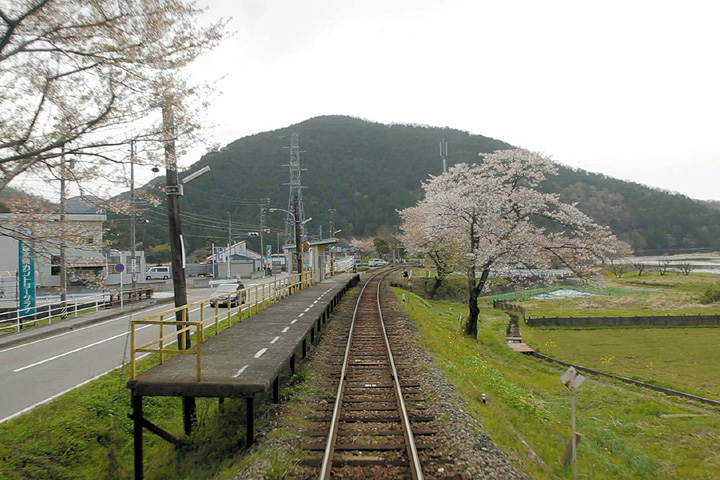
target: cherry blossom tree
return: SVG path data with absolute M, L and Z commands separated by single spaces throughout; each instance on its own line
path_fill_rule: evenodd
M 458 246 L 451 243 L 452 238 L 444 236 L 442 225 L 436 225 L 433 221 L 438 217 L 431 215 L 427 203 L 421 203 L 398 212 L 403 221 L 401 226 L 402 234 L 399 239 L 412 255 L 425 256 L 431 260 L 435 266 L 437 272 L 430 295 L 433 299 L 443 281 L 453 272 L 454 264 L 456 263 L 455 256 L 459 250 Z
M 465 272 L 468 280 L 469 313 L 465 329 L 467 334 L 476 338 L 479 312 L 478 298 L 492 274 L 513 277 L 546 275 L 548 267 L 559 265 L 582 278 L 588 278 L 599 273 L 596 263 L 624 243 L 617 240 L 607 228 L 597 225 L 574 205 L 561 203 L 558 195 L 539 191 L 538 186 L 546 177 L 558 173 L 549 159 L 525 150 L 499 150 L 484 156 L 482 165 L 457 164 L 444 174 L 430 179 L 423 184 L 425 198 L 417 205 L 426 219 L 424 229 L 436 238 L 442 238 L 458 252 L 453 257 L 454 270 Z M 404 218 L 415 213 L 405 211 Z
M 0 130 L 0 192 L 16 177 L 26 172 L 57 172 L 66 156 L 72 157 L 77 164 L 73 176 L 100 175 L 99 166 L 127 161 L 127 144 L 132 140 L 158 140 L 162 133 L 132 133 L 152 109 L 159 112 L 158 103 L 170 84 L 173 89 L 172 95 L 176 102 L 186 98 L 193 89 L 182 81 L 179 70 L 223 39 L 224 21 L 200 29 L 195 23 L 201 11 L 190 0 L 14 0 L 0 2 Z
M 351 246 L 358 249 L 362 253 L 371 253 L 375 250 L 374 239 L 369 237 L 367 238 L 357 238 L 353 237 L 350 241 Z

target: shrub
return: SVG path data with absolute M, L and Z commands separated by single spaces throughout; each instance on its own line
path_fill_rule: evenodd
M 700 302 L 704 304 L 716 303 L 720 302 L 720 286 L 709 286 L 701 296 Z

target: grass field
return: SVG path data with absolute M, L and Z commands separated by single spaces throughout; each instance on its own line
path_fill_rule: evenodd
M 466 312 L 466 305 L 452 302 L 431 302 L 412 295 L 405 304 L 421 335 L 421 343 L 433 354 L 437 366 L 446 373 L 467 402 L 469 412 L 477 418 L 499 446 L 510 453 L 534 479 L 571 478 L 571 470 L 562 467 L 560 460 L 570 433 L 569 393 L 559 380 L 562 369 L 512 351 L 505 345 L 504 334 L 508 316 L 489 309 L 483 309 L 477 342 L 457 333 L 457 314 Z M 584 435 L 579 447 L 579 479 L 717 479 L 720 460 L 717 444 L 720 439 L 720 411 L 706 408 L 637 388 L 599 380 L 584 383 L 578 395 L 578 431 Z M 488 393 L 488 406 L 481 405 L 480 394 Z M 674 351 L 672 359 L 682 356 L 684 352 Z
M 543 353 L 573 363 L 720 400 L 720 386 L 717 373 L 720 369 L 720 328 L 627 328 L 619 327 L 591 328 L 532 327 L 521 325 L 523 336 L 527 343 Z M 720 304 L 699 304 L 702 293 L 709 287 L 720 284 L 718 275 L 702 274 L 683 275 L 671 274 L 661 276 L 655 272 L 641 275 L 629 274 L 620 279 L 610 278 L 602 296 L 545 300 L 530 299 L 518 302 L 526 308 L 529 317 L 548 316 L 651 315 L 709 313 L 720 314 Z
M 673 274 L 660 275 L 655 271 L 639 276 L 635 273 L 625 275 L 619 279 L 607 276 L 605 288 L 589 290 L 597 295 L 576 298 L 543 300 L 534 300 L 525 296 L 519 299 L 527 310 L 529 317 L 586 316 L 661 315 L 668 314 L 720 314 L 720 304 L 700 304 L 703 292 L 710 286 L 720 285 L 720 276 L 708 274 L 693 274 L 688 276 Z
M 631 328 L 610 328 L 595 330 L 544 329 L 522 326 L 523 339 L 539 351 L 553 357 L 580 365 L 720 400 L 720 328 Z

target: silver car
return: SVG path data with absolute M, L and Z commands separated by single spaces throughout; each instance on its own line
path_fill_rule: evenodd
M 233 283 L 223 283 L 217 286 L 216 290 L 212 293 L 212 297 L 216 297 L 220 296 L 222 297 L 210 301 L 210 306 L 214 307 L 216 300 L 219 307 L 228 307 L 228 297 L 230 300 L 230 307 L 234 307 L 238 306 L 238 299 L 243 305 L 246 301 L 247 293 L 244 289 L 246 287 L 240 282 L 235 282 Z

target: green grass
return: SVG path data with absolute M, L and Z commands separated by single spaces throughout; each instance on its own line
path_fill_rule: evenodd
M 629 377 L 720 400 L 720 385 L 717 380 L 720 369 L 720 328 L 654 328 L 635 329 L 611 328 L 596 330 L 542 329 L 522 326 L 523 336 L 526 342 L 541 352 L 559 359 L 607 372 Z
M 431 302 L 412 295 L 404 304 L 419 329 L 422 344 L 433 354 L 437 366 L 449 377 L 467 403 L 468 411 L 479 420 L 498 445 L 517 459 L 533 479 L 572 478 L 571 472 L 559 463 L 570 434 L 569 393 L 559 380 L 562 370 L 544 362 L 513 352 L 505 345 L 504 334 L 508 316 L 498 312 L 483 308 L 477 342 L 457 332 L 457 313 L 467 314 L 465 304 L 450 302 Z M 578 431 L 584 435 L 579 447 L 579 479 L 714 479 L 720 466 L 716 445 L 720 437 L 720 417 L 716 409 L 710 416 L 662 418 L 662 414 L 695 414 L 699 411 L 689 404 L 630 386 L 591 382 L 583 384 L 578 395 Z M 479 399 L 484 391 L 488 396 L 488 405 L 483 405 Z M 671 359 L 681 356 L 683 351 L 670 351 Z

